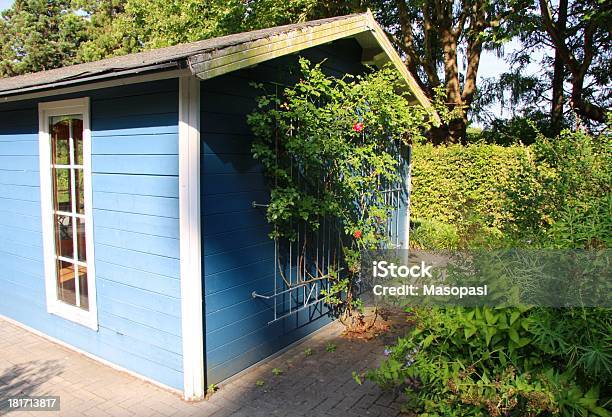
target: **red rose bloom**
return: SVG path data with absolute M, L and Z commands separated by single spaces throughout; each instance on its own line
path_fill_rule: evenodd
M 354 131 L 359 133 L 360 132 L 364 129 L 364 124 L 361 122 L 357 122 L 353 125 L 353 129 Z
M 353 235 L 356 239 L 360 239 L 362 236 L 362 232 L 360 230 L 356 230 L 353 234 Z

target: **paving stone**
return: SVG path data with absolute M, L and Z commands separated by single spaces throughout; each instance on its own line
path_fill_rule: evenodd
M 113 369 L 64 347 L 60 346 L 0 319 L 0 397 L 22 393 L 26 395 L 61 395 L 61 413 L 46 412 L 44 416 L 79 417 L 197 417 L 394 417 L 400 415 L 402 396 L 392 392 L 384 392 L 370 382 L 359 385 L 354 382 L 352 374 L 380 361 L 385 343 L 382 338 L 366 342 L 341 338 L 341 325 L 334 324 L 270 361 L 261 365 L 226 383 L 221 384 L 220 390 L 207 401 L 193 403 L 183 401 L 176 393 L 167 391 L 130 375 Z M 35 414 L 22 411 L 12 411 L 8 417 L 30 416 Z M 333 353 L 324 351 L 327 343 L 334 343 L 338 349 Z M 274 368 L 283 369 L 283 374 L 277 377 L 271 373 Z M 308 347 L 313 353 L 310 357 L 302 354 Z M 258 379 L 266 382 L 262 388 L 255 385 Z

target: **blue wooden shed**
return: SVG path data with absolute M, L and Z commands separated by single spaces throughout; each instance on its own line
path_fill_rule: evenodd
M 328 323 L 330 319 L 315 305 L 280 316 L 265 294 L 273 292 L 276 255 L 265 214 L 254 202 L 266 202 L 270 191 L 250 151 L 252 137 L 245 118 L 253 110 L 258 92 L 250 83 L 289 84 L 294 76 L 290 69 L 300 55 L 322 64 L 325 71 L 339 76 L 363 72 L 367 65 L 394 64 L 418 103 L 430 105 L 370 12 L 238 34 L 0 80 L 0 314 L 7 319 L 103 362 L 183 393 L 186 399 L 202 398 L 207 383 L 218 383 L 262 360 Z

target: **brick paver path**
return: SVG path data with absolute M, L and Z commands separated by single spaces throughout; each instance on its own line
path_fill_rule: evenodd
M 111 368 L 29 332 L 0 318 L 0 415 L 17 416 L 60 416 L 90 417 L 173 416 L 256 417 L 260 416 L 323 417 L 379 416 L 388 417 L 400 415 L 400 399 L 393 393 L 381 391 L 369 381 L 360 386 L 353 381 L 352 371 L 360 372 L 378 363 L 383 356 L 383 345 L 395 336 L 391 333 L 372 341 L 348 340 L 340 336 L 341 326 L 335 323 L 279 356 L 253 369 L 221 387 L 209 400 L 193 403 L 184 402 L 178 395 Z M 43 412 L 7 411 L 5 398 L 16 395 L 59 395 L 61 399 L 61 412 Z M 336 352 L 327 352 L 325 348 L 329 342 L 337 346 Z M 273 368 L 282 369 L 282 374 L 274 376 Z M 313 349 L 310 356 L 303 353 L 307 349 Z

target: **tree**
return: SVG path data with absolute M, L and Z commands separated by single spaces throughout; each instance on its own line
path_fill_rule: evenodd
M 602 80 L 609 85 L 610 77 L 610 43 L 612 39 L 612 4 L 606 0 L 597 0 L 575 1 L 568 5 L 568 0 L 560 0 L 556 9 L 546 0 L 539 0 L 539 4 L 542 26 L 549 38 L 555 51 L 555 68 L 562 65 L 568 70 L 571 87 L 571 106 L 579 116 L 596 122 L 605 123 L 607 110 L 603 105 L 593 103 L 587 96 L 592 85 L 585 85 L 590 77 L 591 82 L 601 84 Z M 553 123 L 558 116 L 562 103 L 560 78 L 556 78 L 553 87 Z M 558 16 L 554 21 L 554 14 Z
M 0 76 L 9 76 L 49 69 L 71 64 L 77 62 L 76 53 L 81 43 L 87 39 L 86 27 L 87 23 L 83 17 L 72 12 L 70 0 L 16 0 L 12 7 L 2 12 L 0 23 Z
M 487 107 L 495 102 L 509 108 L 513 114 L 520 118 L 536 114 L 541 115 L 544 108 L 549 109 L 547 120 L 536 117 L 537 123 L 542 132 L 551 137 L 557 136 L 561 130 L 574 124 L 580 124 L 595 133 L 602 130 L 611 103 L 609 88 L 612 72 L 610 44 L 610 6 L 604 1 L 591 1 L 561 0 L 550 3 L 537 1 L 541 6 L 532 10 L 518 22 L 517 32 L 521 47 L 506 58 L 512 67 L 509 72 L 492 79 L 481 82 L 480 89 L 474 108 L 478 111 L 477 118 L 492 127 L 505 122 L 500 119 L 488 118 Z M 534 62 L 541 68 L 534 74 L 525 74 L 523 69 Z
M 344 15 L 357 12 L 363 12 L 367 10 L 367 6 L 363 0 L 345 0 L 341 1 L 329 0 L 246 0 L 246 6 L 245 27 L 248 29 L 257 29 L 280 25 L 288 24 L 329 17 Z
M 513 23 L 523 15 L 529 6 L 529 2 L 524 0 L 504 0 L 500 1 L 478 0 L 383 0 L 377 3 L 378 17 L 386 27 L 391 39 L 405 57 L 407 67 L 417 78 L 420 85 L 431 97 L 437 87 L 443 85 L 446 91 L 447 105 L 457 116 L 450 121 L 438 135 L 437 141 L 448 139 L 452 142 L 465 142 L 468 123 L 468 115 L 477 91 L 477 79 L 482 51 L 486 49 L 497 49 L 514 35 Z M 465 62 L 465 72 L 461 72 L 459 62 L 461 57 Z
M 353 10 L 350 2 L 342 2 L 311 0 L 290 0 L 286 1 L 272 0 L 170 0 L 108 0 L 100 7 L 100 2 L 93 0 L 78 0 L 81 10 L 86 11 L 92 23 L 92 33 L 91 40 L 83 44 L 79 52 L 79 59 L 86 61 L 96 60 L 111 55 L 121 55 L 138 51 L 206 39 L 234 33 L 349 13 Z
M 127 0 L 73 0 L 73 7 L 86 17 L 88 22 L 87 30 L 89 39 L 80 45 L 77 55 L 77 61 L 82 62 L 93 61 L 105 58 L 110 55 L 128 53 L 137 50 L 136 43 L 130 43 L 122 37 L 122 33 L 115 24 L 118 19 L 124 14 Z

